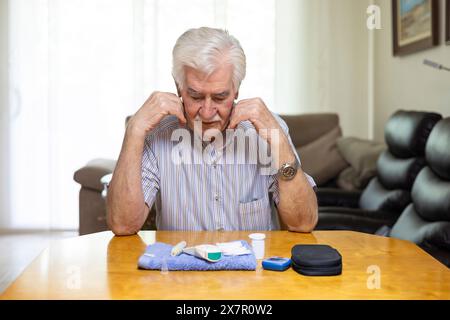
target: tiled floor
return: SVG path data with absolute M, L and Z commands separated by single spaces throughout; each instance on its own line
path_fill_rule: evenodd
M 46 231 L 44 232 L 31 232 L 9 233 L 0 233 L 0 293 L 2 293 L 41 252 L 48 246 L 51 240 L 59 239 L 78 236 L 78 231 Z

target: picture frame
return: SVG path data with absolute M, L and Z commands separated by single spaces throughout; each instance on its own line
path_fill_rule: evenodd
M 394 56 L 402 56 L 430 48 L 439 44 L 439 0 L 392 0 L 393 44 L 393 52 Z
M 446 0 L 445 15 L 446 22 L 445 23 L 445 28 L 446 32 L 445 39 L 447 45 L 450 45 L 450 0 Z

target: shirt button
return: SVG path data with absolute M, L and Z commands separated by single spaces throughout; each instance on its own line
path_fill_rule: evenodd
M 218 194 L 215 194 L 215 200 L 218 201 L 219 201 L 220 198 Z

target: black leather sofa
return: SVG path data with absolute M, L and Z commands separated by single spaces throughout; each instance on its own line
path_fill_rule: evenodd
M 410 191 L 418 173 L 425 165 L 424 151 L 430 133 L 437 122 L 443 118 L 437 113 L 399 110 L 391 116 L 385 127 L 385 139 L 388 149 L 380 155 L 377 164 L 377 174 L 362 192 L 351 192 L 342 190 L 321 188 L 317 191 L 319 206 L 319 220 L 316 230 L 351 230 L 369 233 L 375 233 L 383 226 L 391 227 L 397 220 L 401 213 L 411 202 Z
M 378 229 L 375 233 L 380 234 L 382 229 L 384 235 L 411 241 L 415 243 L 446 266 L 450 268 L 450 117 L 438 122 L 434 127 L 427 141 L 425 149 L 425 165 L 414 180 L 411 192 L 411 202 L 402 212 L 392 227 L 385 225 Z M 355 230 L 374 229 L 371 221 L 356 218 L 352 221 L 353 227 L 348 222 L 348 218 L 344 215 L 340 217 L 335 215 L 334 222 L 338 225 L 345 225 L 347 230 Z
M 412 190 L 412 203 L 404 210 L 396 223 L 388 234 L 392 237 L 408 240 L 417 244 L 437 259 L 450 268 L 450 118 L 446 118 L 438 123 L 433 130 L 426 145 L 426 158 L 427 166 L 421 170 L 414 183 Z

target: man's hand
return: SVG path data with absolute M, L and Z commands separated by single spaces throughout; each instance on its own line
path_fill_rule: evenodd
M 142 106 L 129 121 L 128 125 L 134 132 L 140 136 L 145 136 L 158 125 L 163 118 L 168 115 L 176 115 L 181 123 L 186 124 L 186 119 L 184 115 L 182 102 L 179 97 L 172 93 L 162 92 L 155 91 L 151 95 Z
M 235 129 L 238 124 L 243 121 L 250 121 L 254 126 L 257 131 L 262 138 L 269 142 L 270 142 L 270 130 L 274 129 L 278 129 L 281 134 L 283 131 L 278 122 L 274 117 L 265 104 L 260 98 L 252 98 L 250 99 L 245 99 L 238 102 L 235 106 L 232 112 L 229 126 L 227 127 L 230 129 Z
M 229 129 L 235 129 L 238 124 L 243 121 L 249 121 L 252 123 L 259 135 L 271 145 L 276 166 L 278 167 L 279 160 L 285 160 L 291 162 L 295 160 L 294 155 L 289 144 L 288 139 L 286 135 L 277 120 L 269 110 L 261 98 L 254 98 L 250 99 L 245 99 L 238 102 L 233 109 L 230 120 Z M 275 141 L 272 141 L 273 130 L 277 135 Z

